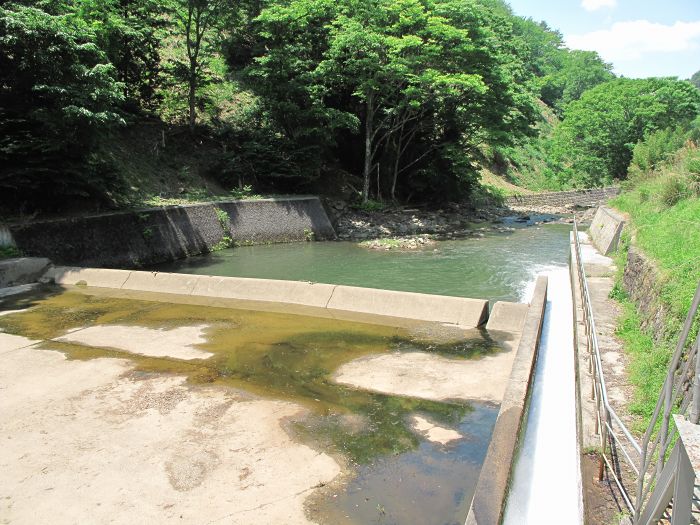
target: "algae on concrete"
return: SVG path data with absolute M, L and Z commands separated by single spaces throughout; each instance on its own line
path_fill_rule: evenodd
M 325 318 L 197 305 L 166 303 L 89 294 L 85 291 L 60 292 L 55 288 L 44 288 L 40 293 L 9 298 L 2 304 L 3 309 L 29 308 L 23 312 L 0 317 L 0 329 L 11 334 L 49 341 L 45 346 L 65 352 L 71 359 L 88 359 L 100 357 L 128 358 L 143 372 L 185 374 L 191 383 L 221 384 L 262 396 L 296 401 L 310 409 L 312 415 L 292 425 L 302 435 L 338 452 L 355 462 L 365 463 L 380 455 L 397 453 L 415 448 L 420 441 L 409 420 L 413 414 L 423 414 L 434 421 L 455 426 L 471 408 L 465 400 L 443 402 L 373 393 L 334 383 L 330 377 L 340 365 L 362 357 L 394 351 L 424 351 L 454 358 L 469 358 L 500 351 L 500 347 L 483 333 L 472 331 L 478 337 L 436 343 L 406 329 Z M 133 354 L 110 346 L 107 340 L 102 348 L 55 340 L 71 330 L 104 325 L 134 326 L 164 329 L 206 324 L 206 342 L 194 346 L 214 355 L 210 358 L 189 360 Z

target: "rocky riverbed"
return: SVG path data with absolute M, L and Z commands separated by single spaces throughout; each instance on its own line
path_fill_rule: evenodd
M 574 212 L 580 221 L 591 221 L 595 208 L 577 208 L 571 207 L 559 208 L 547 206 L 535 207 L 492 207 L 474 210 L 467 206 L 452 204 L 441 209 L 429 210 L 415 208 L 399 207 L 373 211 L 362 210 L 349 207 L 346 203 L 336 201 L 326 203 L 334 222 L 339 240 L 362 241 L 364 246 L 374 249 L 417 249 L 429 246 L 437 240 L 483 236 L 488 231 L 509 231 L 516 227 L 530 226 L 544 223 L 557 222 L 572 223 Z M 388 241 L 376 241 L 383 238 Z

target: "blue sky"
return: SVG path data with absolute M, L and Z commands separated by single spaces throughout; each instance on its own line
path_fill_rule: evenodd
M 604 60 L 613 64 L 615 73 L 634 78 L 654 76 L 675 76 L 686 79 L 700 69 L 700 0 L 507 0 L 517 15 L 543 20 L 563 34 L 568 47 L 575 49 L 597 50 Z

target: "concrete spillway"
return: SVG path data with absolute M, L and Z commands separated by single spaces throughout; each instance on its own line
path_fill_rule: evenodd
M 583 522 L 580 466 L 576 424 L 572 302 L 568 269 L 560 267 L 548 270 L 549 282 L 548 297 L 538 359 L 522 446 L 514 470 L 503 523 L 507 525 L 536 524 L 578 525 Z

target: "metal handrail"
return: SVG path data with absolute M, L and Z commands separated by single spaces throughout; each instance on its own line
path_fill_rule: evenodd
M 592 396 L 596 403 L 596 432 L 600 437 L 601 454 L 600 455 L 599 480 L 601 480 L 606 466 L 617 486 L 629 510 L 634 513 L 635 507 L 632 494 L 626 489 L 622 474 L 618 475 L 616 466 L 621 456 L 635 477 L 639 475 L 640 469 L 642 448 L 611 405 L 609 401 L 598 341 L 597 334 L 586 273 L 584 267 L 577 222 L 574 217 L 573 231 L 575 252 L 580 293 L 582 301 L 583 319 L 587 337 L 587 348 L 591 361 L 589 367 L 593 380 L 593 387 Z M 612 455 L 612 451 L 621 451 L 622 455 L 618 455 L 616 460 Z
M 636 523 L 641 519 L 648 496 L 652 493 L 655 482 L 661 476 L 674 443 L 677 431 L 674 427 L 672 417 L 673 413 L 684 415 L 691 406 L 690 422 L 698 424 L 698 413 L 700 409 L 700 381 L 697 376 L 700 371 L 700 333 L 686 352 L 686 344 L 696 315 L 700 308 L 700 282 L 694 296 L 691 307 L 686 318 L 673 355 L 662 390 L 642 441 L 642 447 L 637 485 L 637 499 L 634 516 Z M 656 459 L 656 467 L 648 472 Z M 660 427 L 657 432 L 660 419 Z
M 632 435 L 609 402 L 586 274 L 579 239 L 578 224 L 574 217 L 574 240 L 579 286 L 590 361 L 589 367 L 593 380 L 592 396 L 596 404 L 596 433 L 600 435 L 601 448 L 599 478 L 601 480 L 606 466 L 633 517 L 635 525 L 648 525 L 670 502 L 667 491 L 669 476 L 688 476 L 689 463 L 684 465 L 680 460 L 683 444 L 676 441 L 678 434 L 672 419 L 674 413 L 683 415 L 689 412 L 689 421 L 696 425 L 700 419 L 700 333 L 692 344 L 687 348 L 688 337 L 696 316 L 700 310 L 700 282 L 677 342 L 664 384 L 647 429 L 640 444 Z M 626 489 L 621 471 L 616 468 L 621 457 L 629 468 L 628 474 L 636 483 L 636 494 L 632 494 Z M 689 514 L 689 509 L 679 509 L 678 520 L 684 520 Z M 677 523 L 674 504 L 673 523 Z M 658 490 L 657 481 L 663 490 Z

